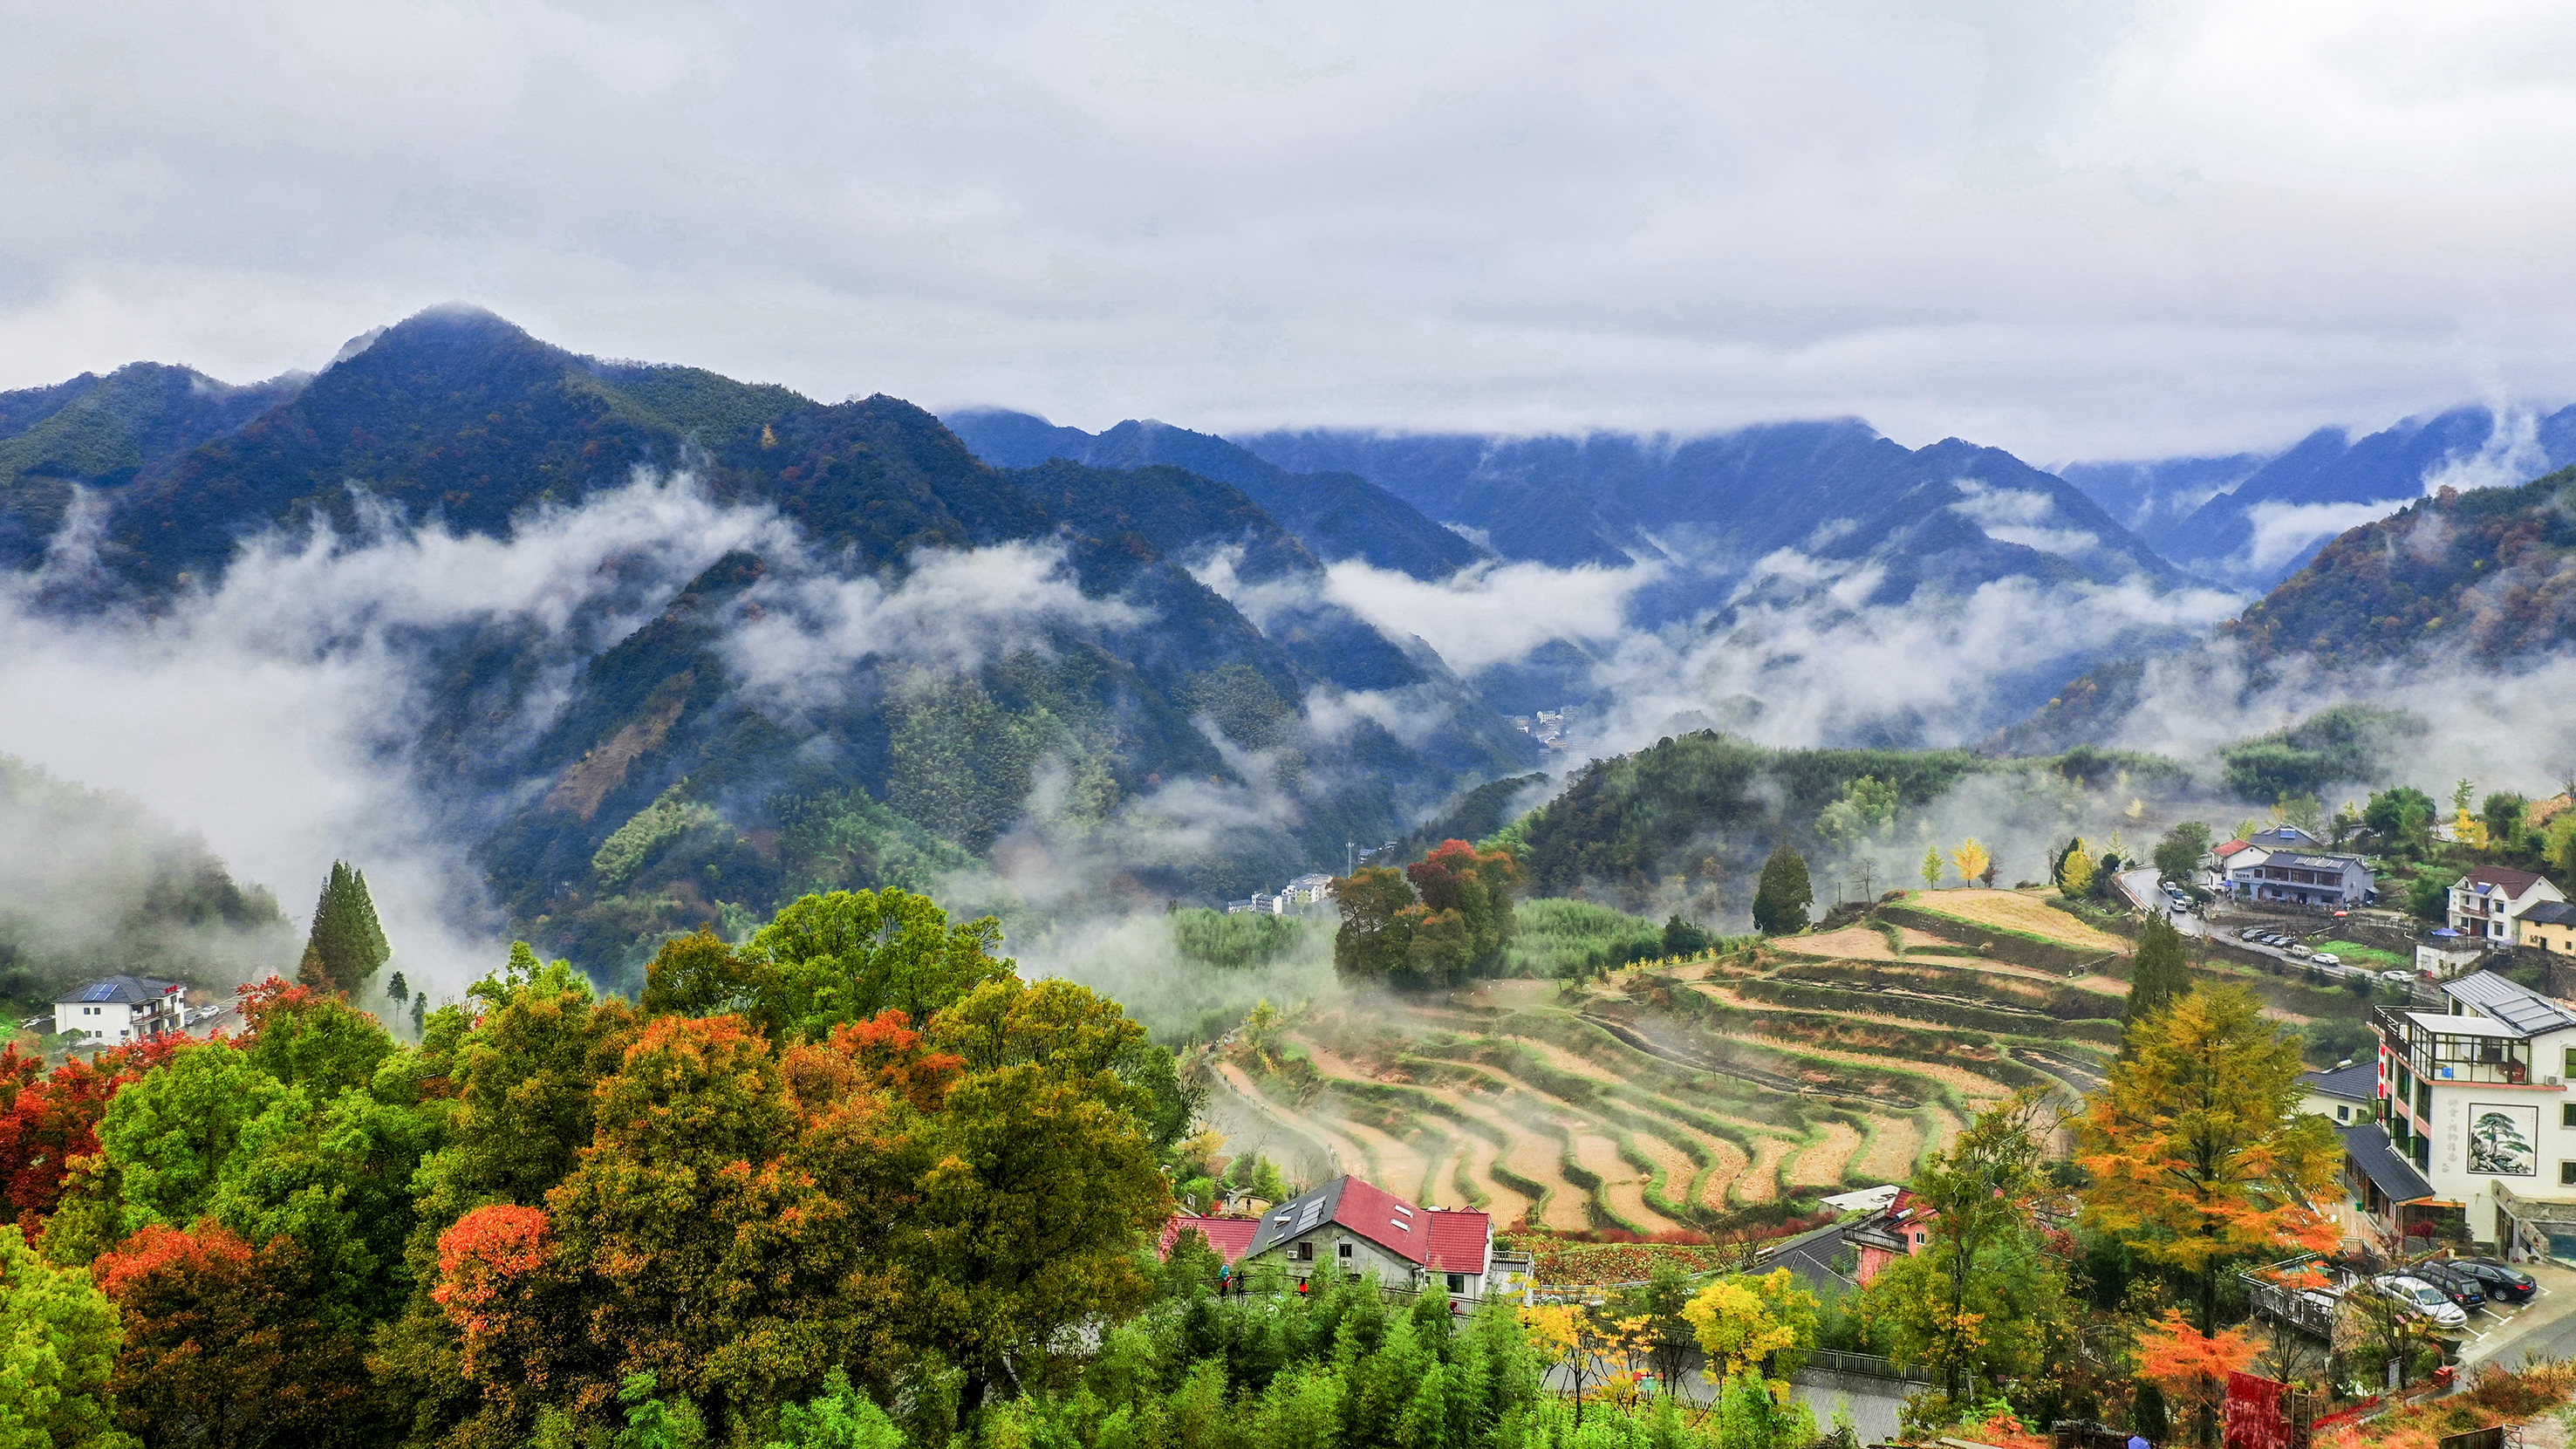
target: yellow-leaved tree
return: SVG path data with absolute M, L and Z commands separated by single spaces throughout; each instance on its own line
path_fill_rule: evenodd
M 2250 989 L 2230 986 L 2191 990 L 2131 1029 L 2128 1055 L 2116 1062 L 2081 1122 L 2078 1162 L 2094 1177 L 2083 1204 L 2084 1219 L 2181 1280 L 2193 1342 L 2204 1348 L 2220 1339 L 2219 1288 L 2223 1275 L 2241 1263 L 2279 1259 L 2303 1250 L 2332 1251 L 2340 1231 L 2322 1209 L 2339 1190 L 2342 1147 L 2327 1119 L 2302 1111 L 2300 1039 L 2263 1018 L 2261 1001 Z M 2204 1443 L 2215 1426 L 2205 1405 L 2199 1421 Z
M 1786 1268 L 1761 1276 L 1742 1275 L 1716 1280 L 1691 1299 L 1682 1311 L 1707 1359 L 1710 1380 L 1722 1384 L 1744 1374 L 1758 1372 L 1772 1382 L 1775 1398 L 1785 1394 L 1786 1380 L 1813 1350 L 1818 1320 L 1819 1301 Z
M 1952 863 L 1963 881 L 1975 883 L 1990 870 L 1992 859 L 1986 847 L 1974 837 L 1969 837 L 1950 853 Z

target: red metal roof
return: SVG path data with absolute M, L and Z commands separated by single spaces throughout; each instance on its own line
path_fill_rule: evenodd
M 1427 1266 L 1437 1271 L 1482 1275 L 1487 1271 L 1491 1238 L 1489 1213 L 1470 1210 L 1452 1211 L 1435 1210 L 1430 1217 L 1430 1255 Z
M 1428 1212 L 1354 1175 L 1343 1178 L 1328 1219 L 1417 1264 L 1427 1263 L 1431 1257 L 1432 1237 Z
M 2240 839 L 2232 839 L 2213 847 L 2213 853 L 2222 860 L 2226 859 L 2251 847 L 2248 841 Z
M 1158 1241 L 1158 1255 L 1167 1257 L 1180 1234 L 1186 1230 L 1197 1230 L 1223 1259 L 1229 1263 L 1237 1260 L 1251 1243 L 1260 1226 L 1260 1219 L 1176 1215 L 1167 1222 Z

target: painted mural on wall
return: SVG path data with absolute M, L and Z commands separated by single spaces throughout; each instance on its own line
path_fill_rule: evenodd
M 2473 1173 L 2507 1176 L 2535 1176 L 2537 1169 L 2536 1149 L 2538 1114 L 2537 1106 L 2470 1103 L 2468 1107 L 2469 1127 L 2466 1169 Z

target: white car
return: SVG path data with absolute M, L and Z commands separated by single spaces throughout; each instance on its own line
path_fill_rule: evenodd
M 2465 1327 L 2467 1313 L 2439 1290 L 2418 1278 L 2402 1275 L 2384 1275 L 2371 1281 L 2376 1289 L 2408 1311 L 2427 1318 L 2443 1327 Z
M 2305 958 L 2314 956 L 2313 949 L 2302 943 L 2294 942 L 2286 948 L 2289 954 L 2295 957 Z
M 2412 982 L 2414 978 L 2410 972 L 2397 969 L 2391 969 L 2379 972 L 2379 977 L 2382 981 L 2393 984 L 2407 984 Z
M 2326 952 L 2315 952 L 2309 959 L 2315 964 L 2332 967 L 2342 965 L 2341 959 L 2338 955 Z

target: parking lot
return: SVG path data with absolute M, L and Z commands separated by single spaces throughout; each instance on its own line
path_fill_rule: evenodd
M 2175 926 L 2187 935 L 2204 935 L 2246 952 L 2269 956 L 2295 968 L 2313 968 L 2337 981 L 2361 977 L 2382 979 L 2379 970 L 2348 963 L 2322 964 L 2295 954 L 2284 945 L 2248 939 L 2242 934 L 2248 930 L 2275 932 L 2301 940 L 2332 938 L 2347 930 L 2352 917 L 2262 914 L 2220 903 L 2198 910 L 2174 903 L 2152 869 L 2123 873 L 2132 898 L 2162 907 Z M 2215 916 L 2202 914 L 2202 910 L 2215 911 Z

